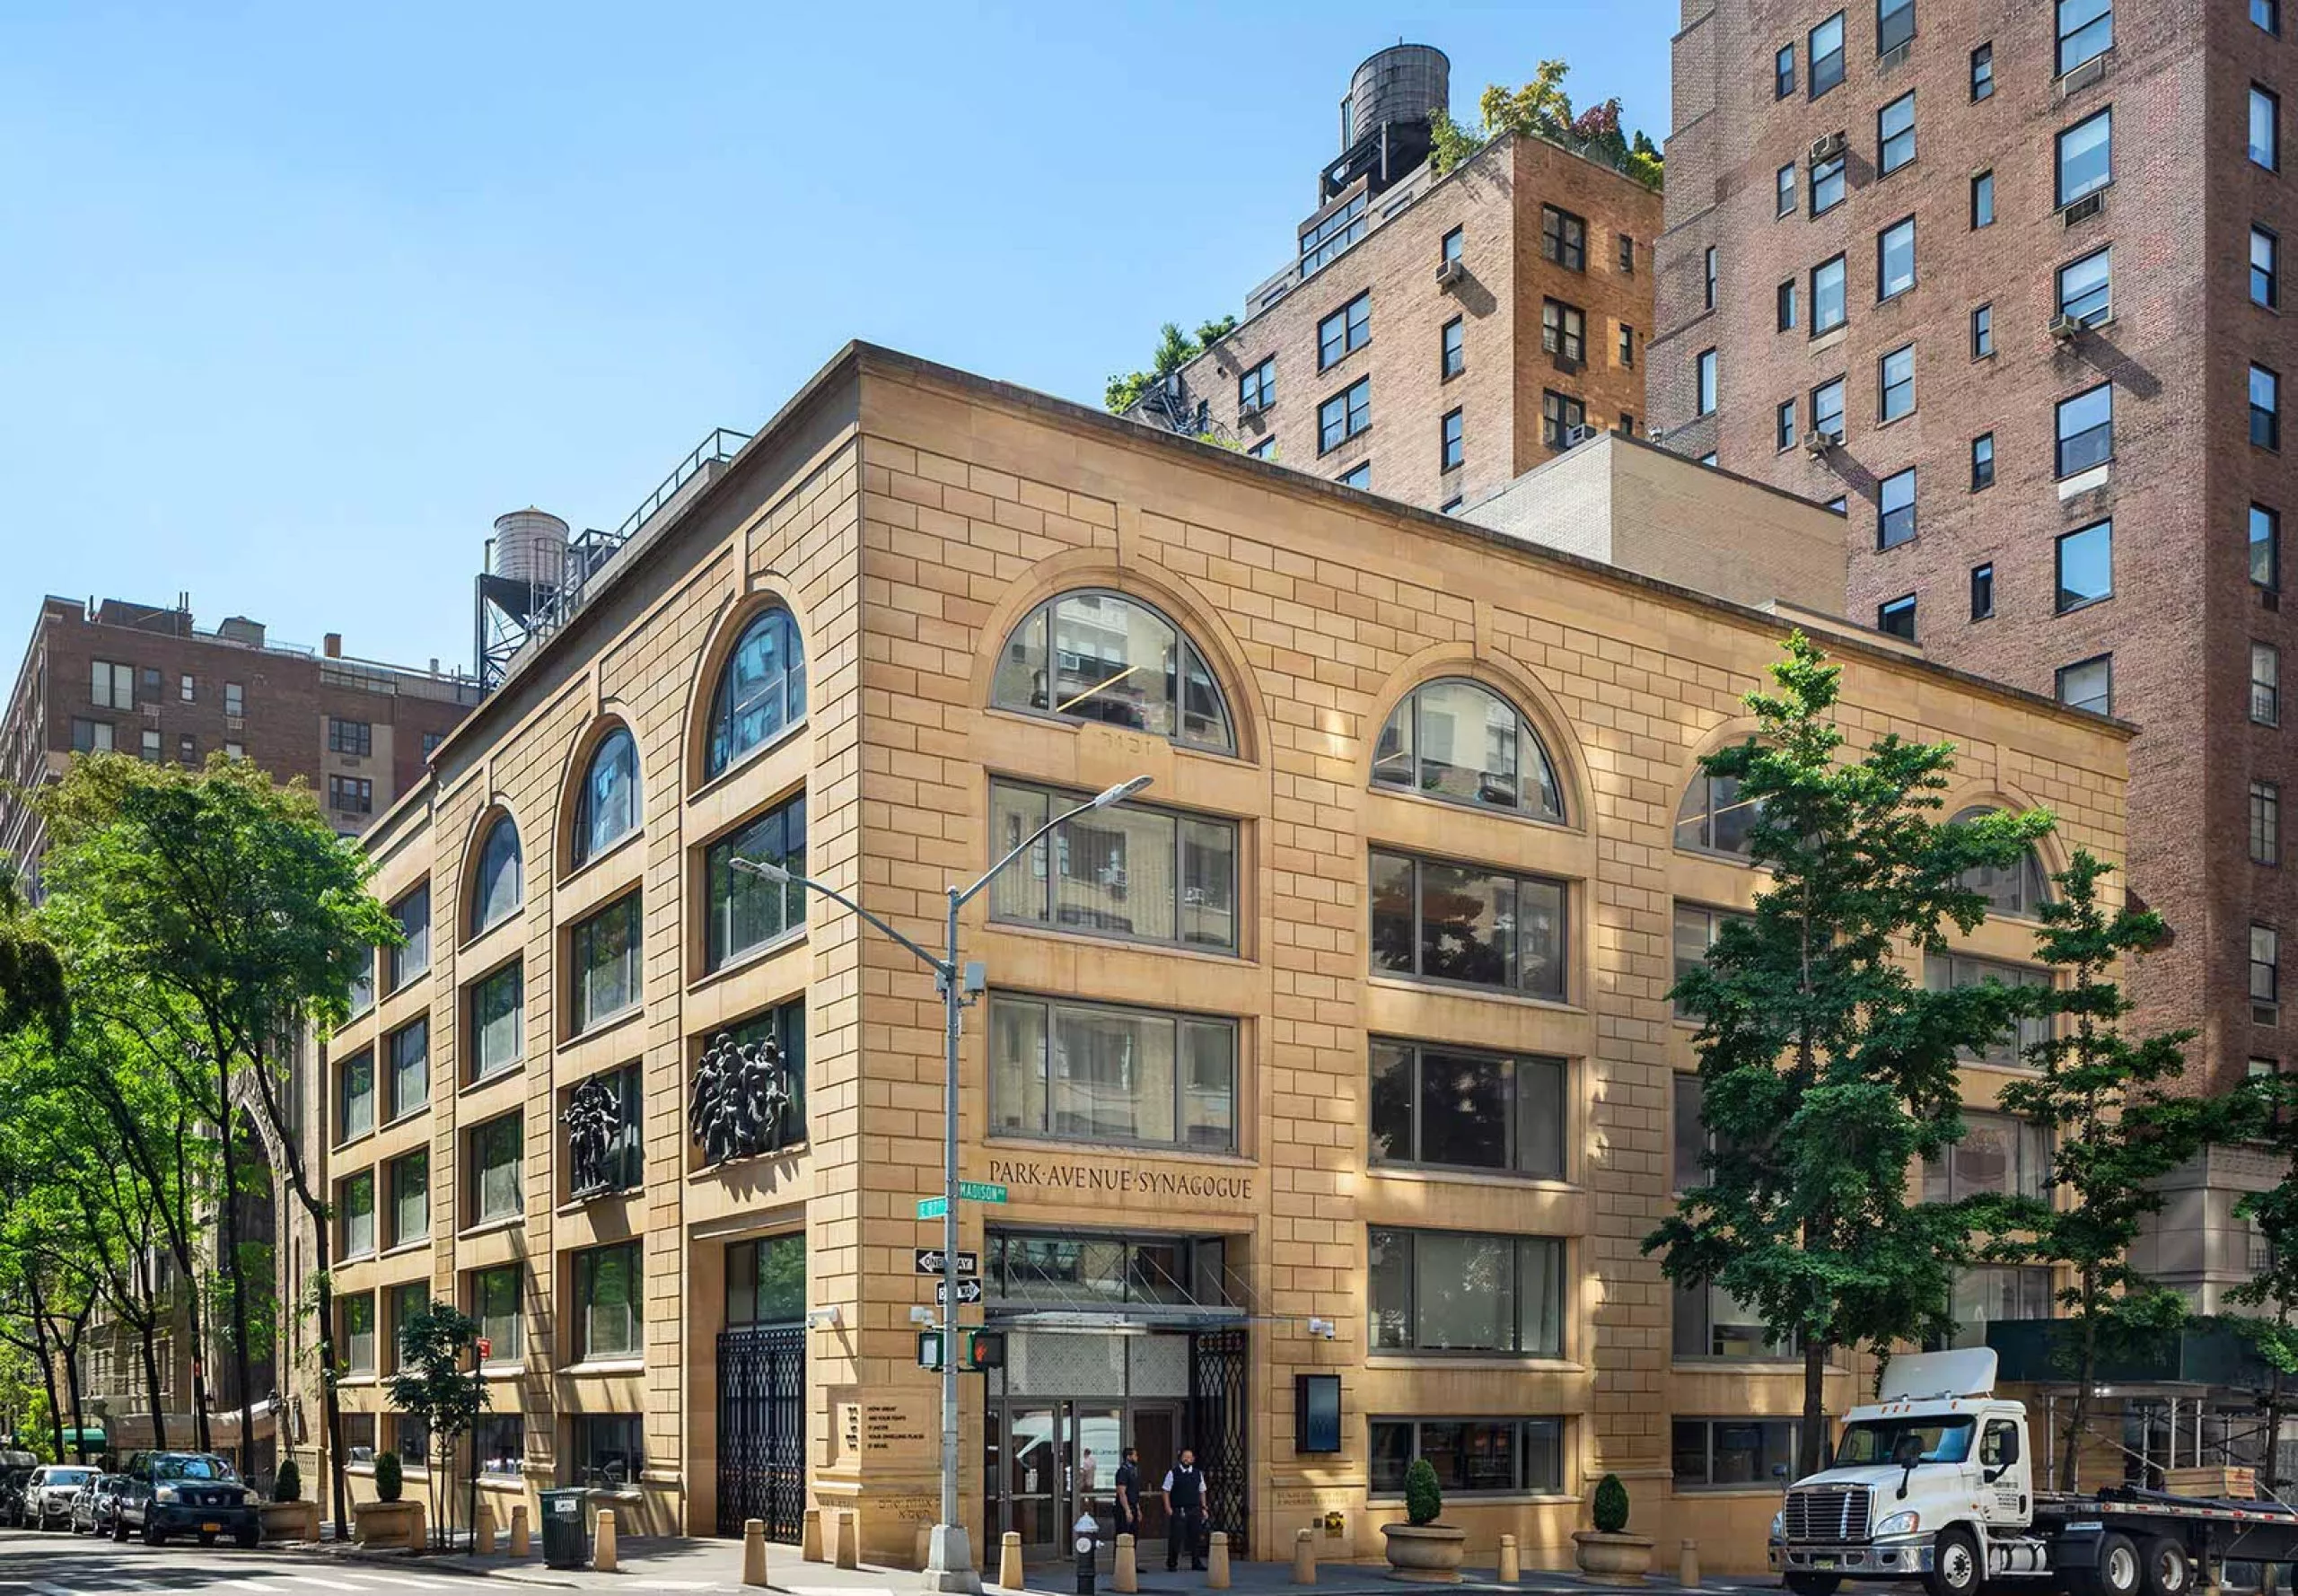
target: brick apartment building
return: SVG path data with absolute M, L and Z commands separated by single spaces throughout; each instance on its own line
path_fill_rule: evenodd
M 2298 337 L 2281 323 L 2279 242 L 2298 217 L 2282 167 L 2279 96 L 2298 88 L 2298 57 L 2276 0 L 2071 0 L 2007 7 L 1969 0 L 1686 0 L 1673 48 L 1674 100 L 1650 402 L 1669 446 L 1842 509 L 1852 555 L 1848 614 L 1917 638 L 1930 658 L 2139 723 L 2131 775 L 2130 887 L 2171 922 L 2176 941 L 2145 961 L 2136 982 L 2146 1025 L 2198 1027 L 2188 1078 L 2212 1089 L 2298 1061 L 2297 1016 L 2278 1001 L 2280 951 L 2298 932 L 2298 899 L 2279 846 L 2279 798 L 2294 771 L 2278 683 L 2298 636 L 2280 609 L 2279 518 L 2294 496 L 2282 447 L 2280 381 L 2298 378 Z M 2242 1155 L 2218 1154 L 2178 1198 L 2153 1263 L 2214 1306 L 2216 1287 L 2248 1274 L 2247 1241 L 2228 1212 L 2239 1188 L 2264 1178 Z
M 304 778 L 339 831 L 355 834 L 421 779 L 428 754 L 479 698 L 478 684 L 460 672 L 382 664 L 343 656 L 339 635 L 329 634 L 320 650 L 269 641 L 263 624 L 232 616 L 210 631 L 197 628 L 187 601 L 168 608 L 108 599 L 99 604 L 50 596 L 43 600 L 0 732 L 0 847 L 35 876 L 43 843 L 37 815 L 11 788 L 30 789 L 61 774 L 72 752 L 101 750 L 135 753 L 150 761 L 201 764 L 215 750 L 251 759 L 281 780 Z
M 1566 447 L 1578 427 L 1634 429 L 1644 410 L 1644 342 L 1653 328 L 1653 241 L 1661 224 L 1661 196 L 1604 162 L 1539 137 L 1504 136 L 1441 177 L 1428 162 L 1430 113 L 1447 105 L 1449 67 L 1441 51 L 1406 44 L 1380 52 L 1357 67 L 1341 112 L 1342 153 L 1319 175 L 1317 207 L 1299 226 L 1294 259 L 1247 295 L 1245 321 L 1136 406 L 1134 415 L 1236 442 L 1249 452 L 1425 508 L 1447 508 L 1497 487 Z

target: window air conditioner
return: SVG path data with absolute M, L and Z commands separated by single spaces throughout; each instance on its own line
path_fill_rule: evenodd
M 1844 153 L 1846 148 L 1846 137 L 1843 132 L 1838 131 L 1822 136 L 1813 141 L 1810 148 L 1810 162 L 1816 164 Z
M 2069 342 L 2075 338 L 2083 329 L 2084 324 L 2078 319 L 2062 312 L 2054 316 L 2048 324 L 2048 334 L 2056 342 Z
M 1840 442 L 1840 434 L 1830 432 L 1813 428 L 1805 434 L 1802 443 L 1805 452 L 1815 457 L 1823 456 L 1829 448 Z
M 1239 418 L 1241 422 L 1258 420 L 1263 413 L 1263 407 L 1258 400 L 1241 403 L 1239 411 Z
M 2055 87 L 2055 99 L 2062 103 L 2072 95 L 2101 81 L 2106 71 L 2108 55 L 2101 53 L 2071 69 L 2058 80 Z
M 1441 287 L 1449 287 L 1463 280 L 1466 275 L 1464 264 L 1461 260 L 1455 259 L 1440 261 L 1435 272 L 1436 281 Z
M 1597 435 L 1597 428 L 1583 424 L 1565 427 L 1562 435 L 1563 446 L 1568 449 L 1588 441 Z
M 1879 71 L 1887 73 L 1904 64 L 1911 54 L 1911 40 L 1900 43 L 1883 54 L 1880 61 Z
M 2092 193 L 2067 205 L 2060 213 L 2063 224 L 2069 227 L 2100 215 L 2103 209 L 2104 193 Z

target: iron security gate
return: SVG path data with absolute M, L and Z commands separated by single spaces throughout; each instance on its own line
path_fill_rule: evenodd
M 1232 1556 L 1241 1559 L 1250 1557 L 1248 1517 L 1250 1472 L 1247 1395 L 1248 1345 L 1246 1330 L 1242 1327 L 1198 1331 L 1190 1337 L 1188 1443 L 1195 1447 L 1206 1475 L 1208 1527 L 1227 1533 Z
M 744 1327 L 720 1332 L 717 1353 L 717 1532 L 723 1536 L 741 1536 L 746 1519 L 762 1519 L 768 1540 L 793 1543 L 799 1540 L 805 1498 L 805 1327 L 801 1323 Z

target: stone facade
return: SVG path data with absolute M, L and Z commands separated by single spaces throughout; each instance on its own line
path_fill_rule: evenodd
M 387 1363 L 390 1293 L 408 1285 L 470 1304 L 478 1270 L 517 1263 L 521 1348 L 489 1370 L 496 1407 L 523 1415 L 523 1469 L 487 1482 L 498 1503 L 581 1477 L 603 1416 L 636 1418 L 645 1457 L 618 1502 L 634 1530 L 721 1530 L 750 1407 L 718 1385 L 733 1271 L 748 1285 L 758 1238 L 803 1239 L 803 1393 L 804 1500 L 857 1513 L 864 1559 L 909 1564 L 935 1507 L 938 1382 L 917 1367 L 912 1309 L 934 1297 L 913 1257 L 941 1237 L 915 1210 L 941 1188 L 942 1006 L 925 969 L 855 916 L 815 900 L 803 925 L 714 967 L 711 846 L 803 792 L 806 872 L 929 946 L 939 945 L 944 894 L 1004 850 L 993 782 L 1084 794 L 1147 774 L 1136 808 L 1233 837 L 1233 877 L 1211 868 L 1178 902 L 1226 908 L 1232 931 L 1184 949 L 1081 914 L 1037 920 L 993 893 L 967 911 L 962 956 L 987 965 L 987 995 L 967 1014 L 960 1075 L 963 1175 L 1007 1187 L 1008 1201 L 962 1206 L 963 1241 L 991 1275 L 986 1314 L 1009 1329 L 1009 1368 L 965 1383 L 960 1485 L 975 1538 L 1056 1516 L 1039 1495 L 1102 1514 L 1118 1424 L 1213 1427 L 1211 1406 L 1135 1401 L 1185 1378 L 1182 1326 L 1242 1339 L 1244 1382 L 1207 1461 L 1236 1483 L 1222 1522 L 1255 1557 L 1282 1557 L 1310 1524 L 1321 1558 L 1375 1558 L 1401 1497 L 1373 1479 L 1373 1436 L 1399 1419 L 1538 1419 L 1446 1506 L 1480 1556 L 1513 1532 L 1534 1565 L 1563 1565 L 1603 1471 L 1627 1479 L 1642 1522 L 1700 1540 L 1710 1568 L 1755 1571 L 1777 1490 L 1749 1448 L 1750 1424 L 1800 1408 L 1799 1363 L 1675 1355 L 1671 1292 L 1639 1243 L 1669 1205 L 1674 1084 L 1694 1057 L 1667 1004 L 1676 905 L 1744 906 L 1756 882 L 1741 864 L 1672 846 L 1694 757 L 1747 727 L 1739 699 L 1778 652 L 1776 618 L 890 352 L 856 345 L 822 373 L 676 518 L 647 530 L 613 579 L 438 750 L 433 777 L 368 834 L 386 902 L 429 886 L 429 960 L 313 1051 L 303 1098 L 330 1182 L 373 1172 L 382 1211 L 394 1159 L 427 1156 L 429 1203 L 404 1237 L 379 1218 L 372 1253 L 335 1265 L 338 1292 L 372 1297 Z M 2048 803 L 2072 845 L 2122 860 L 2124 727 L 1939 668 L 1838 627 L 1850 730 L 1953 739 L 1962 749 L 1955 800 Z M 1224 706 L 1234 752 L 1185 745 L 1153 728 L 1013 708 L 1013 640 L 1041 603 L 1083 589 L 1153 609 L 1203 658 Z M 1403 978 L 1367 932 L 1373 849 L 1485 865 L 1560 885 L 1557 995 Z M 1554 1062 L 1556 1092 L 1520 1131 L 1556 1150 L 1514 1174 L 1372 1160 L 1370 1048 L 1380 1037 Z M 1098 1077 L 1085 1051 L 1048 1065 L 1083 1117 L 1139 1109 L 1138 1129 L 1022 1134 L 999 1005 L 1028 998 L 1199 1019 L 1232 1041 L 1159 1130 L 1145 1044 Z M 1406 694 L 1437 679 L 1467 679 L 1517 707 L 1553 765 L 1560 822 L 1373 784 L 1374 740 Z M 1522 1354 L 1400 1349 L 1435 1335 L 1368 1285 L 1374 1231 L 1539 1239 L 1554 1331 L 1507 1330 Z M 776 1153 L 704 1168 L 689 1136 L 687 1085 L 708 1039 L 792 1001 L 804 1010 L 803 1139 Z M 795 619 L 806 666 L 804 717 L 711 774 L 717 687 L 739 636 L 776 606 Z M 566 1188 L 558 1111 L 577 1081 L 629 1065 L 641 1072 L 643 1164 L 635 1189 L 578 1202 Z M 645 908 L 636 1001 L 577 1030 L 577 925 L 635 889 Z M 643 1329 L 634 1353 L 585 1356 L 578 1278 L 592 1249 L 635 1239 L 644 1256 Z M 618 726 L 636 741 L 642 823 L 576 866 L 569 844 L 591 759 Z M 338 1134 L 342 1065 L 372 1051 L 381 1093 L 391 1037 L 418 1019 L 430 1027 L 420 1103 L 374 1102 L 372 1132 Z M 473 988 L 514 960 L 525 969 L 518 1062 L 474 1080 Z M 524 843 L 524 901 L 474 932 L 472 871 L 504 816 Z M 469 1197 L 505 1194 L 465 1165 L 476 1128 L 506 1116 L 523 1129 L 515 1211 L 482 1220 Z M 1148 914 L 1177 890 L 1150 846 L 1093 864 L 1083 835 L 1063 846 L 1064 877 L 1123 882 Z M 1296 1376 L 1340 1377 L 1339 1451 L 1296 1447 Z M 1120 1394 L 1053 1472 L 1035 1403 Z M 1676 1483 L 1679 1424 L 1719 1418 L 1725 1488 Z M 1196 1261 L 1189 1277 L 1095 1271 L 1091 1250 L 1164 1238 Z M 396 1431 L 371 1373 L 356 1372 L 344 1399 L 388 1446 Z M 2032 927 L 1991 920 L 1972 951 L 2029 960 Z M 313 1236 L 295 1234 L 283 1297 L 294 1301 L 316 1260 Z M 317 1394 L 304 1390 L 302 1454 L 317 1480 Z M 1862 1376 L 1847 1366 L 1829 1382 L 1838 1411 Z

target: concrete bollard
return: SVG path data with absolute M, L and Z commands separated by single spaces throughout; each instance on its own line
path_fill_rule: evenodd
M 596 1513 L 593 1542 L 593 1569 L 600 1572 L 617 1572 L 618 1549 L 615 1514 L 613 1510 L 601 1508 Z
M 411 1528 L 409 1533 L 408 1550 L 418 1554 L 427 1550 L 429 1545 L 426 1504 L 421 1497 L 410 1497 L 413 1511 Z
M 1697 1540 L 1687 1539 L 1680 1541 L 1679 1583 L 1687 1589 L 1698 1587 L 1701 1582 Z
M 998 1585 L 1008 1590 L 1018 1591 L 1024 1589 L 1024 1583 L 1020 1535 L 1018 1531 L 1007 1530 L 1001 1537 Z
M 767 1557 L 764 1520 L 756 1518 L 745 1520 L 743 1536 L 743 1560 L 741 1583 L 750 1586 L 766 1586 L 768 1582 Z
M 1516 1538 L 1512 1534 L 1503 1534 L 1499 1542 L 1497 1579 L 1502 1583 L 1512 1583 L 1521 1579 L 1521 1559 Z
M 492 1504 L 482 1502 L 478 1506 L 474 1521 L 473 1549 L 476 1556 L 491 1556 L 496 1550 Z
M 836 1511 L 835 1550 L 832 1561 L 837 1568 L 857 1571 L 859 1565 L 859 1515 L 856 1508 Z
M 1228 1538 L 1225 1532 L 1216 1531 L 1211 1535 L 1206 1583 L 1207 1589 L 1224 1590 L 1231 1587 L 1231 1573 Z
M 808 1507 L 803 1512 L 800 1555 L 803 1562 L 820 1563 L 824 1561 L 821 1510 L 817 1507 Z
M 508 1543 L 510 1556 L 522 1558 L 530 1556 L 531 1548 L 531 1532 L 527 1507 L 523 1504 L 516 1504 L 512 1507 Z
M 1124 1596 L 1132 1596 L 1138 1592 L 1137 1553 L 1136 1537 L 1130 1533 L 1122 1533 L 1116 1537 L 1112 1583 L 1114 1591 Z
M 1316 1562 L 1313 1545 L 1313 1531 L 1307 1527 L 1296 1530 L 1293 1561 L 1292 1583 L 1297 1585 L 1313 1585 L 1316 1582 Z

